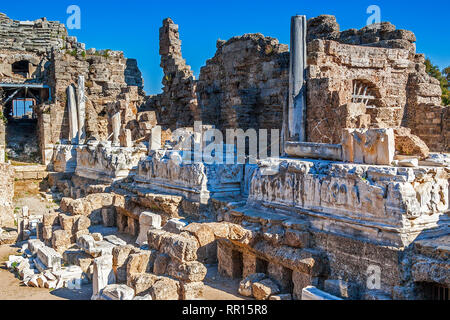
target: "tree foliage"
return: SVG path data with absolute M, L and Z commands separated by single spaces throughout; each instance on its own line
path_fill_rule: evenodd
M 427 58 L 425 62 L 426 68 L 427 73 L 431 76 L 439 80 L 442 91 L 442 100 L 444 105 L 450 105 L 450 93 L 449 89 L 450 81 L 450 67 L 445 68 L 442 72 L 440 71 L 438 66 L 432 64 L 431 60 Z

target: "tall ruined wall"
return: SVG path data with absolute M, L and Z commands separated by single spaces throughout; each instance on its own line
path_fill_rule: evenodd
M 309 42 L 315 39 L 332 40 L 344 44 L 388 48 L 403 49 L 408 50 L 411 54 L 415 54 L 416 46 L 415 47 L 416 38 L 413 32 L 406 30 L 396 29 L 395 26 L 388 22 L 384 22 L 367 26 L 359 30 L 355 29 L 346 30 L 341 32 L 335 17 L 331 15 L 320 15 L 320 16 L 309 19 L 307 26 L 307 41 Z
M 218 41 L 216 54 L 201 70 L 198 82 L 194 79 L 192 71 L 181 56 L 181 42 L 179 38 L 178 26 L 173 23 L 171 19 L 165 19 L 160 32 L 160 43 L 161 65 L 164 71 L 164 89 L 162 94 L 151 97 L 143 110 L 156 110 L 159 124 L 172 129 L 185 126 L 193 127 L 194 120 L 200 120 L 207 125 L 214 125 L 218 128 L 222 129 L 238 127 L 244 129 L 253 128 L 282 129 L 282 112 L 287 96 L 289 56 L 288 46 L 281 44 L 275 39 L 258 34 L 249 34 L 239 37 L 235 37 L 227 41 Z
M 336 120 L 342 119 L 343 108 L 352 102 L 355 83 L 368 86 L 367 94 L 376 98 L 369 101 L 369 107 L 366 112 L 371 116 L 370 127 L 397 127 L 401 124 L 407 102 L 406 95 L 409 74 L 414 66 L 413 62 L 409 60 L 409 52 L 405 50 L 366 47 L 341 44 L 334 41 L 314 40 L 308 44 L 308 66 L 307 99 L 308 103 L 307 118 L 307 132 L 308 140 L 313 142 L 340 143 L 342 134 L 342 123 Z
M 193 126 L 195 120 L 199 120 L 198 102 L 196 96 L 196 82 L 192 71 L 190 67 L 183 58 L 181 52 L 181 42 L 179 36 L 178 25 L 175 25 L 171 19 L 168 18 L 163 21 L 163 25 L 160 31 L 160 44 L 161 66 L 164 72 L 163 83 L 163 93 L 152 98 L 149 104 L 157 109 L 158 121 L 160 124 L 173 130 L 179 127 Z
M 4 14 L 0 12 L 0 49 L 4 49 L 44 53 L 49 53 L 54 48 L 63 48 L 67 37 L 67 31 L 64 25 L 58 22 L 47 21 L 47 19 L 43 18 L 33 21 L 19 21 L 10 19 Z
M 371 117 L 365 122 L 358 125 L 379 128 L 404 126 L 412 129 L 412 133 L 423 139 L 433 151 L 449 152 L 448 135 L 448 107 L 441 107 L 441 91 L 438 80 L 431 77 L 426 73 L 424 55 L 415 53 L 415 36 L 411 31 L 397 30 L 391 23 L 383 23 L 366 27 L 360 30 L 353 29 L 341 32 L 334 16 L 319 16 L 308 21 L 308 73 L 307 96 L 308 105 L 307 118 L 307 132 L 308 142 L 341 143 L 341 129 L 345 127 L 346 119 L 350 112 L 348 107 L 356 95 L 366 94 L 374 98 L 366 101 L 368 106 L 362 113 Z
M 107 50 L 97 51 L 93 49 L 86 50 L 85 45 L 77 41 L 76 37 L 68 36 L 67 31 L 62 23 L 48 21 L 44 18 L 33 21 L 17 21 L 7 18 L 4 14 L 0 14 L 0 82 L 18 83 L 31 82 L 48 85 L 51 89 L 52 103 L 41 105 L 37 112 L 41 151 L 48 145 L 57 143 L 62 139 L 68 140 L 69 122 L 67 112 L 67 97 L 66 90 L 69 85 L 77 85 L 79 75 L 85 76 L 87 97 L 86 108 L 86 121 L 88 137 L 94 136 L 99 139 L 105 139 L 108 135 L 108 106 L 122 99 L 131 105 L 130 109 L 134 110 L 134 120 L 136 119 L 137 107 L 142 103 L 144 95 L 142 75 L 135 59 L 127 59 L 122 52 Z M 12 67 L 13 63 L 24 60 L 28 61 L 30 73 L 26 74 L 18 74 L 13 72 Z
M 0 163 L 0 227 L 14 227 L 14 209 L 13 205 L 14 187 L 14 171 L 11 165 L 3 163 Z
M 258 34 L 249 34 L 239 37 L 235 37 L 227 41 L 219 41 L 217 51 L 214 57 L 207 61 L 206 66 L 201 69 L 197 90 L 203 121 L 208 124 L 213 124 L 222 129 L 233 128 L 239 128 L 246 129 L 250 128 L 281 129 L 283 108 L 287 98 L 289 58 L 288 46 L 281 44 L 275 39 Z
M 105 139 L 108 134 L 108 105 L 117 101 L 126 92 L 130 90 L 128 86 L 137 86 L 136 94 L 130 101 L 139 104 L 143 98 L 143 80 L 135 60 L 125 58 L 123 52 L 106 50 L 98 52 L 89 49 L 85 54 L 74 54 L 65 52 L 57 53 L 52 57 L 51 78 L 51 86 L 55 88 L 55 97 L 56 103 L 50 110 L 52 122 L 52 134 L 54 142 L 58 141 L 60 138 L 67 139 L 68 135 L 67 95 L 66 90 L 69 85 L 76 84 L 80 75 L 85 77 L 87 101 L 86 105 L 87 125 L 87 135 Z
M 450 107 L 446 106 L 441 106 L 441 88 L 438 80 L 426 74 L 424 62 L 424 57 L 420 57 L 420 59 L 415 66 L 416 71 L 409 75 L 407 91 L 407 105 L 404 125 L 412 129 L 412 133 L 415 134 L 425 141 L 432 151 L 443 152 L 450 152 Z

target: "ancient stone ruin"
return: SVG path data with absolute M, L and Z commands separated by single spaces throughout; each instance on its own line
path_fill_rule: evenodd
M 248 34 L 217 42 L 217 52 L 201 70 L 198 80 L 182 55 L 178 26 L 168 17 L 160 29 L 161 66 L 164 72 L 162 94 L 146 97 L 138 62 L 117 51 L 89 49 L 68 34 L 64 25 L 44 19 L 17 22 L 0 13 L 0 103 L 5 121 L 0 121 L 0 245 L 18 244 L 21 253 L 10 256 L 6 264 L 27 286 L 54 289 L 92 286 L 92 300 L 203 300 L 208 270 L 217 270 L 219 276 L 240 281 L 234 294 L 259 300 L 357 300 L 448 299 L 450 284 L 449 248 L 450 108 L 442 105 L 440 83 L 426 73 L 424 55 L 416 53 L 414 34 L 388 23 L 341 31 L 334 16 L 292 17 L 290 46 L 259 34 Z M 40 195 L 51 205 L 40 211 L 25 206 L 16 207 L 17 190 L 32 181 L 40 183 Z M 236 137 L 219 144 L 219 140 L 238 130 L 247 131 L 248 144 Z M 204 150 L 214 150 L 215 162 L 208 161 Z M 245 156 L 236 153 L 244 143 Z

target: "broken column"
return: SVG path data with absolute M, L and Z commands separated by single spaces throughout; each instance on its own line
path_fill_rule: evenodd
M 161 216 L 157 214 L 155 214 L 148 212 L 142 212 L 139 218 L 139 228 L 140 232 L 138 237 L 136 241 L 137 244 L 142 246 L 142 245 L 146 244 L 148 239 L 147 236 L 148 232 L 151 228 L 155 228 L 160 229 L 161 227 Z
M 77 103 L 78 119 L 78 130 L 79 128 L 78 137 L 78 143 L 80 144 L 84 144 L 86 140 L 85 116 L 86 112 L 86 105 L 85 84 L 85 80 L 84 76 L 79 76 L 78 81 L 77 99 L 78 105 Z
M 291 141 L 302 142 L 306 141 L 306 80 L 307 50 L 306 39 L 307 23 L 306 16 L 294 16 L 291 20 L 291 35 L 290 58 L 289 91 L 289 102 L 284 125 L 285 137 L 285 141 Z
M 113 146 L 120 146 L 120 141 L 119 136 L 120 138 L 121 124 L 121 117 L 119 112 L 118 112 L 114 114 L 111 119 L 112 119 L 113 140 L 113 143 L 112 141 Z
M 161 142 L 162 135 L 161 128 L 160 126 L 157 126 L 153 128 L 152 127 L 149 142 L 149 151 L 153 151 L 160 150 L 161 148 L 162 143 Z
M 114 284 L 116 280 L 113 269 L 113 256 L 108 254 L 109 255 L 104 255 L 95 259 L 94 260 L 93 288 L 93 294 L 92 299 L 97 299 L 100 294 L 102 289 L 111 284 Z
M 70 143 L 75 145 L 78 144 L 78 120 L 77 107 L 74 89 L 73 86 L 69 86 L 67 90 L 68 104 L 69 129 L 69 139 Z

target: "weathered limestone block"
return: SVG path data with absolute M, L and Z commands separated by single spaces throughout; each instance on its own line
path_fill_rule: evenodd
M 166 234 L 161 240 L 160 251 L 167 254 L 173 258 L 181 262 L 186 262 L 195 261 L 197 258 L 197 251 L 199 247 L 198 243 L 196 240 L 184 237 L 180 235 L 166 233 Z
M 72 243 L 71 238 L 71 233 L 68 232 L 64 230 L 57 230 L 53 232 L 52 239 L 52 247 L 60 253 L 62 254 Z
M 112 251 L 113 259 L 113 267 L 116 278 L 118 283 L 127 283 L 127 264 L 129 257 L 130 253 L 136 248 L 130 245 L 125 245 L 123 246 L 118 246 L 114 247 Z
M 67 264 L 71 265 L 75 265 L 80 267 L 84 273 L 89 274 L 90 267 L 92 266 L 94 258 L 83 251 L 81 250 L 68 250 L 63 253 L 63 259 Z
M 39 248 L 44 247 L 45 245 L 43 242 L 37 239 L 31 239 L 27 241 L 28 247 L 28 248 L 33 255 L 36 254 L 37 254 Z
M 148 212 L 143 212 L 139 217 L 139 235 L 136 241 L 137 244 L 142 246 L 148 242 L 148 231 L 152 228 L 160 229 L 161 227 L 161 217 L 160 215 Z
M 87 253 L 94 257 L 99 257 L 103 255 L 112 255 L 112 251 L 115 246 L 115 245 L 107 241 L 100 241 L 96 242 L 92 236 L 88 234 L 84 234 L 86 235 L 81 235 L 77 240 L 77 245 L 83 250 Z
M 101 290 L 103 290 L 107 285 L 114 284 L 116 280 L 114 275 L 113 268 L 113 255 L 104 255 L 95 259 L 94 258 L 94 263 L 93 286 L 93 298 L 97 297 L 101 294 Z
M 308 274 L 296 271 L 294 271 L 292 275 L 292 281 L 294 286 L 293 291 L 293 296 L 295 300 L 302 300 L 303 290 L 305 288 L 312 285 L 313 279 L 312 281 L 312 276 Z
M 114 284 L 106 286 L 101 292 L 101 295 L 100 299 L 103 300 L 112 300 L 116 301 L 127 300 L 133 300 L 135 293 L 133 289 L 123 284 Z
M 194 282 L 190 283 L 182 283 L 181 286 L 181 295 L 182 299 L 180 300 L 198 300 L 202 298 L 204 293 L 204 288 L 205 286 L 203 282 Z
M 150 229 L 148 232 L 148 244 L 149 248 L 159 251 L 160 251 L 162 240 L 165 237 L 169 237 L 169 234 L 165 231 L 158 229 Z
M 376 165 L 391 165 L 394 159 L 395 153 L 395 137 L 392 129 L 344 129 L 343 134 L 343 140 L 342 144 L 343 148 L 343 160 L 347 162 L 356 163 Z
M 157 276 L 156 275 L 147 273 L 142 273 L 144 274 L 134 274 L 129 277 L 127 281 L 128 286 L 133 288 L 135 292 L 135 295 L 143 295 L 148 294 L 150 289 L 155 283 L 157 281 L 161 278 Z
M 402 127 L 394 129 L 395 139 L 395 144 L 396 150 L 402 155 L 417 156 L 421 159 L 425 159 L 429 157 L 430 150 L 424 141 L 417 136 L 411 133 L 411 129 Z
M 168 265 L 169 264 L 171 259 L 170 256 L 169 256 L 165 254 L 158 254 L 154 263 L 153 273 L 157 275 L 162 275 L 166 274 Z
M 207 264 L 217 262 L 217 247 L 216 238 L 212 228 L 207 224 L 203 224 L 193 223 L 185 227 L 184 230 L 195 236 L 200 246 L 197 252 L 197 260 Z
M 186 223 L 174 218 L 175 219 L 171 219 L 164 225 L 163 230 L 168 232 L 173 233 L 180 234 L 183 230 L 186 225 Z
M 244 278 L 240 283 L 238 291 L 242 296 L 251 297 L 253 297 L 253 290 L 252 288 L 254 283 L 259 282 L 267 278 L 266 274 L 262 273 L 258 273 L 256 274 L 252 274 Z
M 167 274 L 171 277 L 179 280 L 185 282 L 199 282 L 203 281 L 206 276 L 207 272 L 207 268 L 201 263 L 196 261 L 190 262 L 181 263 L 175 260 L 171 262 L 167 265 Z
M 252 287 L 252 291 L 253 295 L 256 300 L 266 300 L 271 296 L 280 293 L 280 290 L 278 286 L 272 280 L 268 279 L 265 279 L 260 281 L 253 283 Z
M 37 251 L 37 257 L 42 264 L 47 268 L 45 269 L 51 269 L 54 271 L 58 270 L 61 268 L 61 264 L 62 256 L 57 252 L 53 249 L 45 246 L 41 246 Z
M 43 226 L 46 227 L 51 227 L 59 225 L 59 215 L 57 212 L 51 211 L 43 214 Z
M 154 283 L 149 290 L 149 294 L 152 296 L 152 300 L 161 300 L 165 301 L 172 300 L 180 300 L 179 290 L 180 290 L 179 286 L 179 282 L 169 278 L 164 277 Z
M 133 274 L 141 274 L 146 272 L 149 262 L 151 252 L 142 250 L 138 253 L 134 253 L 130 255 L 127 261 L 127 278 L 131 276 Z

